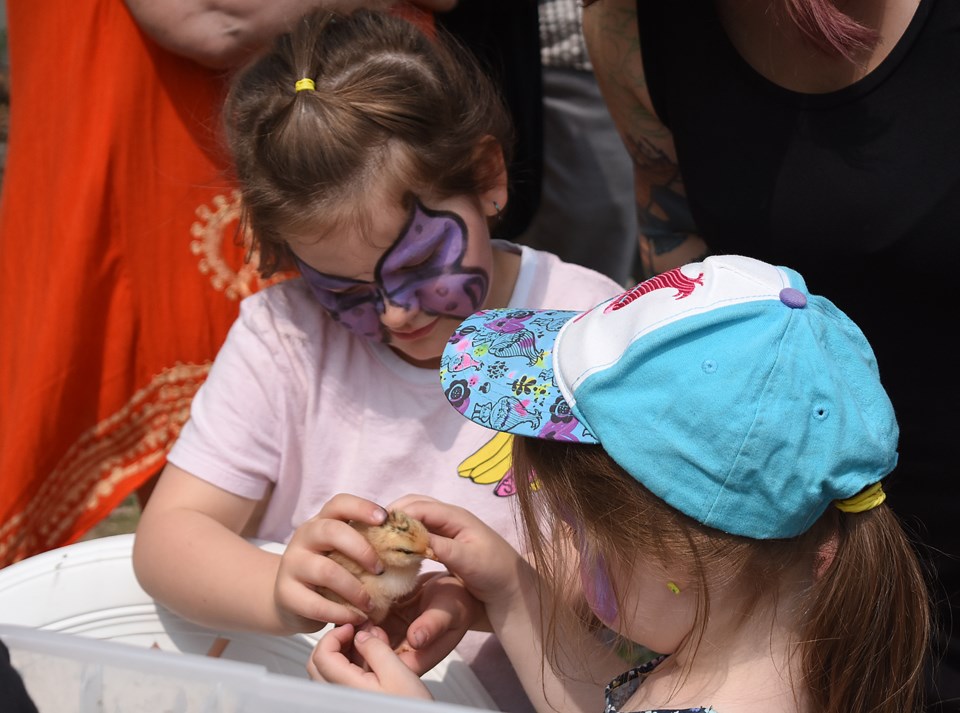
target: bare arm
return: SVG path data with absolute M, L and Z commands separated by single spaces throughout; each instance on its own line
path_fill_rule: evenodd
M 312 10 L 322 8 L 347 12 L 358 7 L 388 7 L 393 0 L 125 0 L 126 5 L 142 30 L 165 49 L 209 67 L 225 69 L 238 65 L 266 44 L 275 36 L 287 30 L 293 20 Z M 457 0 L 415 0 L 415 4 L 432 11 L 446 11 L 453 7 Z
M 484 604 L 489 621 L 504 648 L 531 702 L 540 713 L 592 713 L 602 705 L 604 685 L 628 666 L 590 631 L 564 631 L 561 654 L 570 654 L 562 674 L 555 673 L 544 660 L 544 624 L 555 604 L 540 586 L 539 574 L 510 544 L 467 510 L 423 496 L 407 496 L 392 504 L 423 521 L 433 533 L 431 544 L 438 560 L 447 565 L 474 596 Z M 358 632 L 352 627 L 339 627 L 328 632 L 316 646 L 308 666 L 311 677 L 375 691 L 428 699 L 430 694 L 408 662 L 390 648 L 385 632 Z M 364 667 L 351 659 L 351 652 L 360 655 Z
M 592 713 L 602 707 L 604 687 L 612 677 L 624 671 L 629 666 L 587 629 L 577 632 L 565 631 L 559 654 L 569 654 L 569 660 L 563 661 L 565 676 L 555 672 L 543 660 L 545 641 L 543 628 L 555 604 L 540 583 L 540 575 L 514 548 L 469 512 L 458 507 L 424 498 L 412 497 L 402 501 L 404 510 L 419 518 L 437 535 L 430 540 L 438 559 L 449 567 L 485 605 L 489 622 L 508 656 L 530 700 L 541 713 L 561 711 Z M 558 606 L 570 606 L 569 601 Z
M 644 271 L 643 278 L 701 258 L 708 251 L 705 242 L 699 237 L 690 212 L 671 134 L 655 115 L 645 81 L 637 27 L 636 0 L 599 0 L 584 8 L 583 27 L 589 54 L 601 92 L 634 164 L 640 254 Z
M 281 634 L 316 631 L 328 623 L 361 622 L 366 618 L 338 601 L 330 600 L 318 590 L 327 589 L 360 609 L 370 611 L 372 601 L 357 577 L 326 555 L 336 549 L 372 572 L 378 568 L 378 556 L 368 541 L 346 522 L 351 519 L 379 525 L 386 513 L 375 503 L 350 495 L 337 495 L 325 504 L 318 514 L 298 527 L 281 556 L 261 550 L 240 534 L 257 507 L 257 501 L 238 497 L 168 463 L 138 523 L 133 555 L 134 570 L 142 587 L 160 603 L 186 619 L 213 628 Z
M 559 662 L 565 667 L 561 673 L 554 672 L 549 664 L 543 663 L 545 641 L 543 627 L 554 604 L 542 591 L 538 591 L 538 576 L 534 569 L 524 562 L 525 570 L 519 573 L 519 590 L 487 604 L 488 617 L 529 698 L 540 713 L 555 713 L 561 711 L 593 713 L 603 707 L 603 688 L 615 676 L 627 669 L 628 665 L 609 648 L 603 645 L 593 633 L 583 630 L 576 636 L 568 631 L 559 654 L 569 653 L 569 659 Z
M 166 607 L 187 619 L 210 627 L 284 634 L 290 633 L 277 616 L 274 604 L 274 587 L 281 556 L 261 550 L 238 535 L 255 509 L 256 502 L 230 494 L 172 465 L 167 465 L 138 523 L 133 555 L 135 573 L 142 587 Z

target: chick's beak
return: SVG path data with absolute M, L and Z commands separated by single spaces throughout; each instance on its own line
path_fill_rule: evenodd
M 429 560 L 438 561 L 436 556 L 432 548 L 428 546 L 424 552 L 424 557 Z

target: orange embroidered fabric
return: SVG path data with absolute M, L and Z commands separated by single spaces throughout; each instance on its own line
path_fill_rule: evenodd
M 0 566 L 76 540 L 163 466 L 166 454 L 188 416 L 189 405 L 237 313 L 239 299 L 263 286 L 235 240 L 237 200 L 226 174 L 227 163 L 219 144 L 219 109 L 226 87 L 226 76 L 161 49 L 139 31 L 122 0 L 48 0 L 41 11 L 29 0 L 7 0 L 11 97 L 10 134 L 0 218 Z

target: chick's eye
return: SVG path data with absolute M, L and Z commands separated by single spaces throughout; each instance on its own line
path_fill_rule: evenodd
M 400 553 L 402 554 L 411 555 L 415 554 L 412 550 L 405 548 L 396 548 L 395 551 Z

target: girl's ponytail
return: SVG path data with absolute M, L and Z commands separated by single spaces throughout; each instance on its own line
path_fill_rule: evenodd
M 375 187 L 394 191 L 400 208 L 411 194 L 438 198 L 481 193 L 499 181 L 499 166 L 478 160 L 477 147 L 493 142 L 502 148 L 507 164 L 513 135 L 509 112 L 495 85 L 469 52 L 443 32 L 427 35 L 410 22 L 384 12 L 358 10 L 344 16 L 318 10 L 306 15 L 233 78 L 224 108 L 224 134 L 242 192 L 243 224 L 258 255 L 261 278 L 294 267 L 287 241 L 293 235 L 307 236 L 339 231 L 345 224 L 362 227 L 386 197 L 370 198 Z
M 922 710 L 924 669 L 930 645 L 930 607 L 924 575 L 914 551 L 893 512 L 885 505 L 860 513 L 835 513 L 835 541 L 829 538 L 821 550 L 833 555 L 832 561 L 824 565 L 813 583 L 806 612 L 801 612 L 802 630 L 800 634 L 803 682 L 797 682 L 811 693 L 811 709 L 827 713 L 886 712 L 890 713 Z

